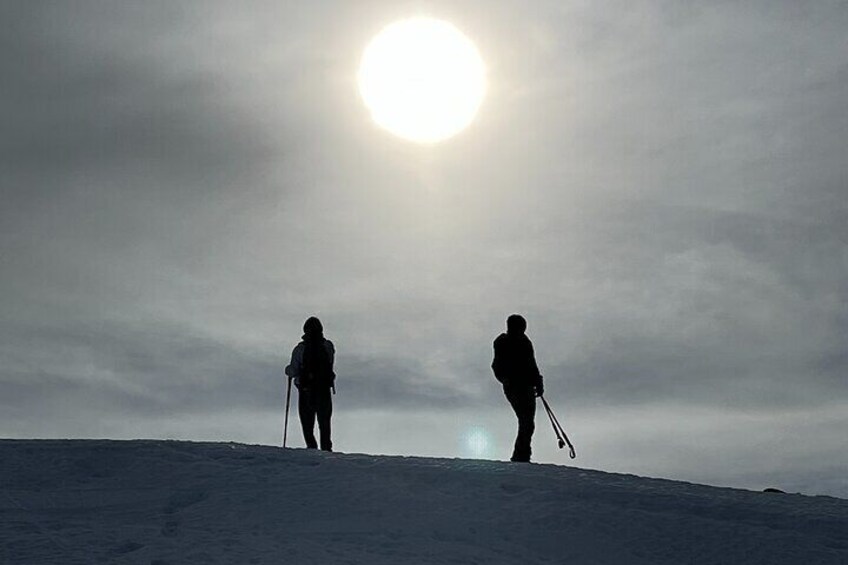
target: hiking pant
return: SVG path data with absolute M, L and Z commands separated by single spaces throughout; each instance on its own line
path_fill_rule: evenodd
M 531 442 L 535 427 L 534 421 L 536 406 L 536 397 L 532 387 L 512 387 L 504 386 L 504 393 L 515 413 L 518 420 L 518 430 L 511 461 L 529 462 L 531 454 Z
M 299 394 L 298 409 L 304 437 L 307 448 L 314 449 L 318 447 L 314 433 L 314 424 L 317 417 L 320 439 L 320 449 L 332 452 L 331 431 L 332 400 L 330 387 L 319 387 L 307 389 L 300 389 Z

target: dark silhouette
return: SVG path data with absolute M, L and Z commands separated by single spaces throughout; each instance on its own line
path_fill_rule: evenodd
M 504 394 L 512 407 L 518 419 L 518 430 L 511 461 L 520 462 L 529 462 L 531 454 L 531 442 L 535 427 L 536 397 L 544 394 L 543 379 L 537 366 L 531 341 L 525 334 L 527 323 L 521 315 L 513 314 L 507 318 L 507 332 L 500 335 L 494 340 L 494 358 L 492 366 L 496 379 L 503 385 Z
M 335 376 L 333 369 L 335 350 L 332 342 L 324 338 L 322 324 L 318 318 L 311 317 L 304 322 L 302 340 L 293 350 L 290 363 L 285 372 L 294 383 L 299 392 L 298 411 L 307 448 L 314 449 L 318 447 L 314 433 L 314 428 L 316 417 L 318 422 L 321 450 L 332 451 L 331 430 L 332 400 L 331 392 L 335 392 L 334 384 Z

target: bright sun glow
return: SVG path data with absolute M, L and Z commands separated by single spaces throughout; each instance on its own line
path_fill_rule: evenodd
M 359 89 L 364 101 L 376 123 L 397 136 L 420 143 L 434 143 L 453 136 L 468 126 L 480 106 L 486 86 L 484 65 L 474 44 L 454 26 L 444 21 L 428 18 L 414 18 L 393 23 L 381 31 L 368 45 L 363 55 L 358 76 Z

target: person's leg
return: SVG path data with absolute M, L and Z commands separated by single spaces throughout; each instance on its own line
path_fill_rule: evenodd
M 319 392 L 320 396 L 316 400 L 316 405 L 320 439 L 320 449 L 327 451 L 332 451 L 331 430 L 332 402 L 332 397 L 330 389 L 328 388 Z
M 535 397 L 531 388 L 527 390 L 523 389 L 505 389 L 505 393 L 516 415 L 518 422 L 518 430 L 511 459 L 512 461 L 521 462 L 529 462 L 531 454 L 531 442 L 535 427 L 534 421 L 535 413 Z
M 522 410 L 520 400 L 520 396 L 515 389 L 506 387 L 504 387 L 504 393 L 516 416 L 519 422 L 519 432 L 515 439 L 513 452 L 511 457 L 511 461 L 520 461 L 521 447 L 520 443 L 521 435 L 521 418 Z
M 314 432 L 314 425 L 316 412 L 314 406 L 313 391 L 300 390 L 299 393 L 298 407 L 299 415 L 303 431 L 304 440 L 307 448 L 314 449 L 318 448 Z
M 532 454 L 531 445 L 532 439 L 535 429 L 535 411 L 536 405 L 534 392 L 531 390 L 522 397 L 522 409 L 519 418 L 519 426 L 517 444 L 520 445 L 520 452 L 521 460 L 529 462 Z

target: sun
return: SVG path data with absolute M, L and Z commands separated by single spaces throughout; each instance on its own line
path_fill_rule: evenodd
M 364 102 L 377 124 L 397 136 L 415 142 L 432 144 L 452 137 L 470 124 L 481 105 L 486 89 L 485 68 L 476 46 L 452 24 L 438 19 L 419 17 L 396 22 L 389 25 L 373 38 L 364 51 L 358 74 L 358 86 Z

